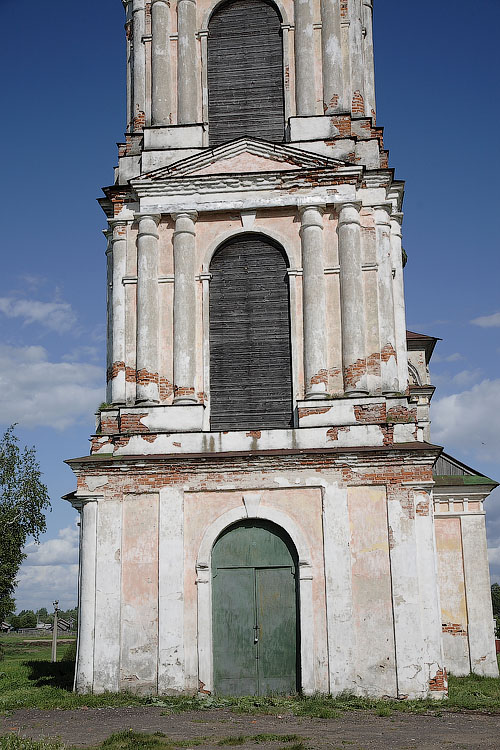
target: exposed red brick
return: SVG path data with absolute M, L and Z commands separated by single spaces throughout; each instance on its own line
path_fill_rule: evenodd
M 386 406 L 384 402 L 378 404 L 356 405 L 354 407 L 354 413 L 356 421 L 365 424 L 384 423 L 386 420 Z
M 392 357 L 396 358 L 396 353 L 394 349 L 391 344 L 386 344 L 381 351 L 380 355 L 381 359 L 381 361 L 386 362 Z
M 442 623 L 442 633 L 449 633 L 454 636 L 467 636 L 467 631 L 461 624 L 449 623 Z
M 317 415 L 327 413 L 332 407 L 329 406 L 325 407 L 316 407 L 299 408 L 298 413 L 300 419 L 304 418 L 311 415 Z
M 334 427 L 330 428 L 327 432 L 327 441 L 337 441 L 340 432 L 346 433 L 350 432 L 350 426 L 340 426 L 338 427 Z
M 149 415 L 146 413 L 141 413 L 131 412 L 122 414 L 120 418 L 120 432 L 127 433 L 138 433 L 149 432 L 149 428 L 140 421 Z
M 415 511 L 416 511 L 416 515 L 421 516 L 429 516 L 430 512 L 430 508 L 429 501 L 419 501 L 421 502 L 417 503 Z
M 448 686 L 446 669 L 440 669 L 436 674 L 436 676 L 429 681 L 429 687 L 430 691 L 435 692 L 446 692 Z
M 417 420 L 417 407 L 411 408 L 403 406 L 396 406 L 390 408 L 387 413 L 387 421 L 393 423 L 415 423 Z
M 352 113 L 355 114 L 361 114 L 361 115 L 365 114 L 365 108 L 363 96 L 359 90 L 356 90 L 353 95 L 352 102 Z
M 193 387 L 175 386 L 174 387 L 174 392 L 175 396 L 179 397 L 180 396 L 194 396 L 195 394 L 195 390 Z
M 252 430 L 246 433 L 246 437 L 250 437 L 258 439 L 262 438 L 261 437 L 261 431 L 259 430 Z

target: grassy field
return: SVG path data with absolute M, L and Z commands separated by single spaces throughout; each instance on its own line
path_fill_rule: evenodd
M 61 644 L 58 649 L 58 663 L 50 663 L 50 643 L 40 644 L 20 636 L 9 636 L 2 639 L 5 651 L 5 658 L 0 664 L 0 712 L 12 711 L 21 708 L 58 709 L 70 709 L 84 707 L 151 705 L 162 707 L 165 713 L 174 713 L 190 710 L 206 710 L 224 708 L 247 714 L 278 714 L 282 713 L 323 718 L 336 718 L 344 711 L 359 710 L 370 710 L 381 716 L 389 715 L 395 711 L 418 713 L 429 711 L 434 713 L 446 710 L 473 710 L 500 713 L 500 679 L 484 678 L 472 675 L 464 678 L 450 678 L 448 700 L 436 702 L 432 700 L 412 701 L 383 701 L 344 695 L 332 699 L 326 696 L 254 697 L 236 698 L 198 697 L 140 697 L 125 693 L 96 695 L 78 695 L 72 692 L 74 664 L 74 645 Z M 5 747 L 0 743 L 0 750 Z
M 100 745 L 95 746 L 95 750 L 140 750 L 180 750 L 184 748 L 193 748 L 204 743 L 205 738 L 185 740 L 172 740 L 160 732 L 150 735 L 141 734 L 130 731 L 113 734 Z M 214 747 L 236 747 L 249 744 L 257 750 L 260 743 L 273 744 L 277 750 L 307 750 L 303 739 L 296 735 L 261 734 L 263 735 L 246 736 L 242 735 L 234 736 L 229 736 L 213 741 Z M 9 736 L 11 737 L 0 737 L 0 750 L 73 750 L 57 742 L 35 741 Z

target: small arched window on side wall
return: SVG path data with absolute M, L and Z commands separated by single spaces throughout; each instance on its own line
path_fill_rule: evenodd
M 209 22 L 208 59 L 209 138 L 211 147 L 243 137 L 252 137 L 275 142 L 283 142 L 284 135 L 283 47 L 280 16 L 274 4 L 265 0 L 228 0 L 216 9 Z
M 269 238 L 256 234 L 241 234 L 227 241 L 217 250 L 210 264 L 211 275 L 209 305 L 211 431 L 286 428 L 292 426 L 291 333 L 287 260 L 281 247 Z

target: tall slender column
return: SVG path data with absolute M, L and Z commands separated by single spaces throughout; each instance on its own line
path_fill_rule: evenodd
M 125 318 L 126 313 L 125 296 L 125 288 L 123 284 L 123 279 L 126 275 L 127 229 L 127 222 L 122 220 L 113 220 L 109 223 L 113 226 L 112 247 L 112 329 L 111 333 L 112 343 L 112 356 L 110 376 L 111 380 L 111 400 L 113 404 L 125 404 L 126 400 L 125 385 Z
M 343 67 L 341 41 L 341 21 L 340 0 L 321 0 L 322 38 L 322 65 L 323 87 L 323 103 L 326 116 L 343 110 L 344 87 L 343 74 Z
M 296 112 L 298 116 L 308 116 L 316 114 L 316 107 L 314 81 L 314 54 L 313 3 L 308 0 L 294 0 L 295 28 L 295 82 Z
M 107 330 L 106 363 L 107 382 L 106 387 L 106 402 L 111 403 L 112 397 L 111 380 L 113 357 L 113 339 L 112 335 L 113 315 L 112 309 L 113 279 L 113 267 L 112 240 L 113 232 L 111 228 L 103 232 L 107 240 L 106 257 L 107 278 L 106 285 L 106 299 L 107 321 L 106 332 Z
M 178 0 L 178 51 L 177 74 L 178 106 L 178 124 L 191 124 L 197 122 L 198 114 L 198 100 L 196 38 L 196 0 Z
M 302 254 L 303 278 L 304 357 L 305 399 L 325 398 L 327 390 L 328 374 L 327 370 L 326 311 L 323 248 L 323 206 L 307 205 L 300 208 L 301 226 L 300 230 Z
M 173 354 L 174 384 L 174 403 L 178 404 L 187 403 L 196 403 L 195 386 L 196 364 L 196 294 L 194 268 L 195 254 L 195 222 L 197 218 L 197 212 L 186 212 L 172 214 L 175 224 L 173 239 L 174 265 L 174 304 L 173 317 L 174 321 Z
M 373 0 L 363 0 L 363 18 L 364 38 L 363 42 L 364 60 L 364 81 L 365 111 L 366 115 L 372 117 L 376 120 L 375 80 L 374 61 L 373 30 Z
M 145 4 L 144 0 L 133 0 L 133 19 L 132 23 L 133 45 L 133 96 L 132 119 L 132 126 L 133 130 L 141 130 L 144 124 L 145 114 L 146 86 L 145 82 L 146 76 L 146 61 L 145 46 L 143 40 L 145 33 Z
M 391 249 L 390 220 L 391 204 L 381 204 L 374 207 L 374 213 L 376 233 L 378 272 L 378 292 L 380 349 L 381 361 L 381 380 L 382 392 L 386 394 L 398 393 L 400 389 L 398 378 L 398 369 L 396 353 L 393 283 Z
M 167 0 L 154 0 L 152 6 L 152 125 L 169 125 L 171 120 L 171 76 L 170 53 L 170 7 Z
M 406 333 L 406 319 L 404 289 L 404 277 L 402 252 L 402 240 L 401 225 L 403 217 L 403 213 L 396 213 L 391 216 L 391 257 L 394 274 L 393 286 L 394 306 L 395 335 L 399 388 L 400 392 L 405 392 L 408 384 L 408 363 Z
M 136 361 L 137 377 L 137 390 L 136 394 L 138 402 L 158 403 L 159 399 L 158 376 L 158 336 L 159 314 L 158 287 L 158 243 L 159 237 L 157 229 L 161 216 L 151 214 L 143 214 L 139 217 L 139 230 L 137 238 L 137 256 L 138 272 L 137 295 L 137 357 Z
M 126 38 L 126 79 L 127 101 L 127 132 L 133 129 L 132 125 L 133 115 L 133 94 L 132 90 L 133 70 L 132 17 L 133 19 L 132 4 L 132 0 L 126 0 L 125 4 L 126 16 L 125 26 Z
M 93 688 L 94 670 L 94 640 L 95 618 L 95 585 L 97 530 L 97 516 L 98 504 L 95 500 L 84 502 L 80 515 L 80 521 L 81 525 L 79 595 L 79 612 L 77 658 L 75 685 L 77 691 L 83 693 L 91 693 Z
M 365 114 L 364 97 L 364 82 L 362 26 L 361 17 L 362 9 L 361 0 L 349 0 L 348 8 L 349 10 L 349 46 L 351 66 L 351 73 L 350 100 L 351 111 L 354 116 L 362 116 Z
M 365 309 L 362 270 L 361 237 L 361 229 L 358 203 L 343 203 L 339 210 L 338 229 L 341 299 L 342 329 L 342 350 L 344 385 L 345 393 L 353 396 L 367 394 L 366 358 L 364 333 L 365 329 Z

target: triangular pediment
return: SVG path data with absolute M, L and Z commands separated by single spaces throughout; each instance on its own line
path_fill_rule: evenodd
M 142 175 L 136 181 L 140 183 L 175 178 L 201 177 L 214 175 L 251 174 L 268 172 L 330 169 L 334 170 L 346 165 L 343 161 L 318 155 L 285 145 L 245 138 L 210 149 L 170 165 Z

